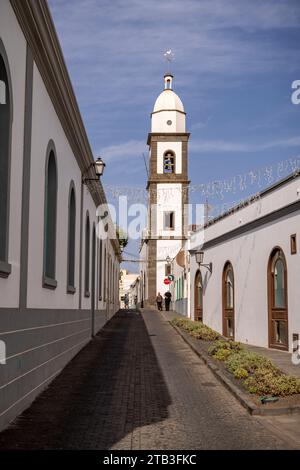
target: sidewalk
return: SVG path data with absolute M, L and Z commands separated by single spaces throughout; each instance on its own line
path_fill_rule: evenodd
M 290 375 L 300 378 L 300 365 L 293 365 L 291 358 L 292 354 L 288 352 L 256 346 L 251 345 L 242 343 L 244 347 L 253 352 L 263 355 L 268 358 L 272 360 L 275 365 L 284 373 Z M 162 313 L 168 321 L 170 321 L 177 317 L 178 318 L 188 318 L 181 315 L 174 311 L 168 311 L 170 312 L 163 311 Z

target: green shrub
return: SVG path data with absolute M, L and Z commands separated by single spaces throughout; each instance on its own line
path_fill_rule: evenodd
M 270 371 L 276 370 L 276 368 L 272 362 L 272 361 L 263 356 L 256 353 L 251 352 L 244 349 L 240 351 L 234 352 L 230 355 L 226 361 L 226 366 L 228 370 L 234 374 L 237 368 L 244 368 L 248 373 L 252 373 L 259 369 L 267 369 Z
M 286 396 L 300 393 L 300 379 L 284 374 L 275 366 L 271 360 L 262 355 L 249 351 L 239 343 L 231 340 L 221 339 L 219 334 L 207 326 L 200 322 L 195 322 L 188 319 L 175 318 L 171 323 L 186 331 L 195 338 L 214 342 L 208 349 L 209 354 L 218 360 L 223 361 L 228 371 L 233 374 L 235 378 L 242 380 L 243 385 L 247 391 L 253 394 L 279 396 Z
M 214 358 L 221 361 L 225 361 L 227 358 L 232 352 L 230 349 L 220 348 L 222 349 L 218 349 L 213 355 Z
M 219 338 L 219 334 L 201 322 L 197 322 L 187 319 L 175 318 L 170 322 L 174 325 L 184 330 L 194 337 L 198 339 L 209 341 L 213 341 Z
M 290 376 L 284 374 L 273 364 L 271 360 L 259 354 L 244 350 L 232 354 L 225 360 L 226 368 L 233 373 L 236 378 L 241 379 L 246 378 L 243 382 L 244 387 L 251 393 L 263 395 L 282 396 L 292 395 L 300 392 L 300 379 Z
M 248 377 L 249 375 L 248 371 L 242 367 L 238 367 L 235 371 L 234 374 L 235 378 L 240 379 L 244 379 Z
M 209 348 L 208 350 L 209 354 L 210 354 L 215 357 L 216 354 L 221 350 L 226 350 L 230 351 L 230 353 L 235 351 L 239 351 L 243 349 L 242 345 L 240 343 L 230 340 L 218 339 L 220 340 L 215 341 Z
M 295 377 L 283 374 L 274 374 L 271 372 L 264 375 L 260 375 L 259 377 L 255 374 L 247 378 L 243 383 L 246 389 L 251 393 L 263 395 L 282 396 L 286 396 L 295 394 L 300 393 L 300 379 Z

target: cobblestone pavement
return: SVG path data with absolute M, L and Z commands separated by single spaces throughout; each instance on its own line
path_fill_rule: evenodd
M 288 448 L 292 446 L 277 433 L 247 413 L 217 380 L 201 360 L 195 355 L 163 317 L 156 311 L 145 311 L 141 314 L 133 311 L 120 311 L 103 329 L 73 360 L 53 382 L 17 420 L 12 426 L 0 434 L 0 449 L 150 449 L 255 449 Z

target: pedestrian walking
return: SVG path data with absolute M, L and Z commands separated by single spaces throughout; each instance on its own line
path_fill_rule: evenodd
M 126 293 L 124 297 L 125 310 L 126 309 L 130 308 L 129 307 L 129 297 L 127 293 Z
M 163 298 L 160 293 L 159 291 L 156 298 L 157 307 L 159 311 L 162 311 L 162 306 Z
M 165 299 L 165 307 L 166 311 L 169 311 L 170 307 L 171 298 L 172 296 L 171 292 L 167 291 L 164 295 Z

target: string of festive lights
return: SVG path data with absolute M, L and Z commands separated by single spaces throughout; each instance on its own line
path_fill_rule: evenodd
M 227 194 L 235 194 L 242 193 L 250 189 L 261 189 L 272 184 L 290 174 L 300 170 L 300 156 L 295 156 L 271 165 L 251 170 L 242 174 L 238 174 L 229 178 L 222 180 L 216 180 L 200 184 L 193 184 L 186 188 L 179 189 L 169 188 L 159 188 L 159 190 L 151 189 L 152 194 L 157 195 L 161 203 L 174 195 L 170 192 L 175 191 L 194 193 L 197 192 L 203 199 L 218 199 L 223 200 Z M 133 186 L 121 186 L 105 185 L 105 189 L 110 195 L 112 199 L 119 199 L 120 196 L 126 196 L 131 201 L 147 202 L 149 196 L 148 192 L 145 188 Z

